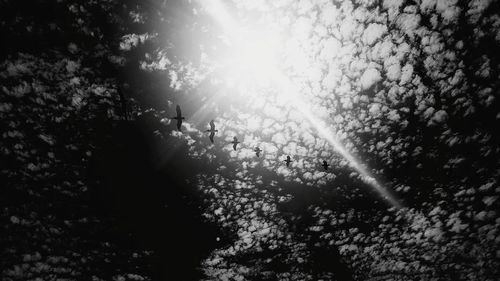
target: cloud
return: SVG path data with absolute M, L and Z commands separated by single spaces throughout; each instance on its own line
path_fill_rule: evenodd
M 148 33 L 144 33 L 142 34 L 129 34 L 122 36 L 120 43 L 120 50 L 126 51 L 130 51 L 133 47 L 135 47 L 140 44 L 143 44 L 145 41 L 150 39 L 156 37 L 156 35 L 152 35 Z
M 437 0 L 423 0 L 420 5 L 420 9 L 423 11 L 428 13 L 429 12 L 435 8 Z
M 405 64 L 407 65 L 403 66 L 401 75 L 400 79 L 400 83 L 403 85 L 407 83 L 412 80 L 413 70 L 413 66 L 410 64 Z
M 372 23 L 364 30 L 362 38 L 364 43 L 370 45 L 371 45 L 377 40 L 381 38 L 383 34 L 387 33 L 387 28 L 385 25 Z
M 448 24 L 456 21 L 457 17 L 460 12 L 460 7 L 459 9 L 456 5 L 458 0 L 440 0 L 436 2 L 436 11 L 438 11 L 441 15 L 445 24 Z
M 324 43 L 323 49 L 321 53 L 321 56 L 326 60 L 330 60 L 334 58 L 339 54 L 338 52 L 341 46 L 341 44 L 337 39 L 330 37 Z
M 268 18 L 281 18 L 275 23 L 292 36 L 283 44 L 284 72 L 298 82 L 298 91 L 313 114 L 327 124 L 350 151 L 356 151 L 377 163 L 379 167 L 367 167 L 384 175 L 384 171 L 411 160 L 415 161 L 415 170 L 422 167 L 421 159 L 429 156 L 429 149 L 418 142 L 421 137 L 400 129 L 412 125 L 420 133 L 430 126 L 439 134 L 446 129 L 447 121 L 455 117 L 450 109 L 439 104 L 434 95 L 437 90 L 443 99 L 459 97 L 456 102 L 467 112 L 475 112 L 464 99 L 471 93 L 465 93 L 461 86 L 469 82 L 463 73 L 463 63 L 460 59 L 461 51 L 446 48 L 451 38 L 440 31 L 444 24 L 454 22 L 457 16 L 456 1 L 420 1 L 420 6 L 410 5 L 401 0 L 392 1 L 384 0 L 382 10 L 374 9 L 365 4 L 356 6 L 347 0 L 338 6 L 326 0 L 319 5 L 313 1 L 299 3 L 270 1 L 271 5 L 283 7 L 278 11 L 254 4 L 251 9 L 261 9 Z M 238 188 L 259 189 L 247 182 L 260 182 L 248 169 L 269 173 L 279 178 L 273 188 L 286 188 L 288 181 L 296 181 L 312 187 L 331 184 L 335 174 L 348 164 L 335 150 L 287 100 L 287 93 L 277 96 L 272 90 L 264 89 L 260 93 L 242 94 L 232 89 L 231 97 L 238 101 L 224 100 L 227 104 L 213 110 L 221 113 L 223 136 L 238 135 L 243 142 L 240 150 L 234 152 L 230 146 L 220 143 L 210 147 L 210 152 L 229 165 L 221 174 L 231 172 L 235 163 Z M 240 241 L 225 251 L 227 255 L 247 251 L 249 243 L 257 242 L 256 233 L 272 233 L 276 228 L 264 228 L 259 232 L 255 218 L 248 215 L 237 222 L 241 232 Z M 408 230 L 408 241 L 418 241 L 415 231 L 419 231 L 426 243 L 440 241 L 444 238 L 439 228 L 430 226 L 428 218 L 421 214 L 414 214 L 413 232 Z M 478 74 L 487 77 L 493 70 L 486 59 L 478 59 Z M 454 132 L 440 136 L 446 145 L 455 146 L 463 139 Z M 484 1 L 473 1 L 474 17 L 489 4 Z M 173 87 L 178 89 L 185 78 L 182 72 L 176 70 Z M 347 243 L 343 248 L 347 252 L 362 251 L 364 246 Z M 322 158 L 333 164 L 330 171 L 325 172 L 319 164 Z M 261 158 L 256 158 L 251 148 L 258 144 L 263 150 Z M 231 199 L 219 197 L 219 205 L 245 196 L 237 193 Z M 286 154 L 293 156 L 294 161 L 288 169 L 283 161 Z M 476 91 L 486 105 L 491 93 Z M 353 189 L 341 195 L 352 199 L 359 195 Z M 395 266 L 403 266 L 392 256 L 376 264 L 392 261 Z M 412 193 L 416 187 L 405 186 L 400 193 Z M 460 232 L 462 224 L 455 220 L 450 226 Z M 423 25 L 420 13 L 425 14 L 430 23 Z M 400 175 L 391 175 L 391 180 L 398 181 Z M 457 42 L 457 49 L 462 49 L 466 44 Z M 195 143 L 196 149 L 202 151 L 202 144 Z M 485 204 L 491 202 L 492 198 L 486 198 Z M 424 70 L 418 68 L 423 64 Z
M 375 83 L 380 81 L 382 78 L 379 71 L 377 69 L 373 68 L 369 68 L 365 70 L 360 79 L 361 88 L 364 89 L 366 89 L 370 87 Z
M 390 57 L 384 61 L 384 66 L 386 73 L 388 79 L 394 81 L 399 79 L 401 75 L 401 70 L 400 61 L 395 57 Z
M 405 1 L 401 0 L 384 0 L 383 3 L 383 7 L 387 9 L 391 8 L 394 9 L 399 9 L 403 3 Z
M 288 141 L 284 134 L 282 133 L 277 133 L 275 134 L 274 134 L 271 140 L 271 141 L 277 145 L 285 145 Z
M 414 38 L 415 34 L 418 30 L 418 28 L 420 25 L 421 16 L 416 14 L 410 13 L 412 14 L 405 13 L 400 15 L 399 15 L 396 22 L 397 22 L 398 27 L 406 34 L 411 38 Z
M 445 121 L 447 119 L 448 115 L 445 110 L 438 110 L 440 111 L 436 111 L 431 119 L 432 123 L 441 123 Z

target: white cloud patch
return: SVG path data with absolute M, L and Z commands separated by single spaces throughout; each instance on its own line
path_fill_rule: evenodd
M 366 89 L 370 87 L 375 83 L 380 81 L 382 78 L 380 73 L 377 69 L 373 68 L 369 68 L 365 70 L 360 79 L 361 88 L 364 89 Z
M 370 45 L 371 45 L 377 40 L 381 38 L 383 34 L 387 33 L 387 28 L 386 26 L 381 24 L 371 23 L 364 31 L 362 38 L 364 43 Z
M 330 3 L 328 3 L 325 7 L 321 9 L 321 16 L 320 18 L 323 24 L 327 26 L 332 25 L 334 24 L 339 16 L 339 13 L 335 6 Z
M 325 60 L 330 60 L 334 58 L 338 55 L 339 49 L 341 48 L 341 44 L 337 39 L 333 38 L 329 38 L 325 41 L 324 46 L 321 55 Z
M 404 85 L 412 80 L 413 70 L 413 66 L 410 64 L 406 64 L 402 69 L 402 71 L 400 83 Z
M 130 51 L 133 47 L 135 47 L 140 44 L 142 44 L 147 40 L 156 37 L 156 35 L 154 35 L 147 33 L 143 33 L 145 34 L 129 34 L 125 35 L 121 38 L 120 45 L 120 50 L 126 51 Z
M 393 81 L 398 80 L 401 75 L 401 68 L 399 60 L 395 57 L 393 56 L 384 61 L 384 66 L 388 79 Z
M 448 115 L 445 110 L 440 110 L 436 112 L 435 111 L 434 117 L 433 115 L 432 121 L 436 123 L 441 123 L 443 122 L 447 119 Z
M 415 32 L 416 34 L 417 29 L 420 25 L 420 21 L 421 19 L 420 15 L 404 13 L 397 17 L 397 24 L 400 29 L 411 38 L 414 38 Z
M 273 143 L 280 145 L 285 145 L 287 143 L 287 139 L 284 134 L 280 133 L 276 133 L 272 138 Z
M 403 3 L 405 1 L 401 0 L 384 0 L 383 3 L 383 7 L 387 9 L 391 8 L 394 9 L 399 9 Z
M 479 19 L 483 12 L 492 2 L 492 0 L 472 0 L 474 1 L 469 1 L 469 9 L 466 13 L 470 16 L 469 19 L 472 23 L 476 23 Z
M 441 15 L 443 19 L 444 23 L 448 24 L 449 23 L 456 21 L 457 18 L 459 13 L 460 13 L 460 9 L 456 6 L 458 0 L 440 0 L 436 2 L 436 11 L 438 11 Z
M 436 5 L 437 0 L 422 0 L 421 5 L 420 3 L 420 8 L 423 12 L 427 12 L 428 13 L 434 9 Z

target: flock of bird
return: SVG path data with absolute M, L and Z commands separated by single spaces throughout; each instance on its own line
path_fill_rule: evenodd
M 182 116 L 182 112 L 180 107 L 178 104 L 176 107 L 176 116 L 171 118 L 172 119 L 177 120 L 177 128 L 180 132 L 181 130 L 182 122 L 186 118 Z M 214 138 L 215 134 L 219 131 L 216 128 L 214 120 L 211 120 L 209 124 L 210 124 L 210 129 L 204 131 L 210 133 L 209 138 L 212 143 L 214 143 Z M 233 146 L 233 148 L 236 152 L 237 148 L 237 145 L 241 142 L 239 142 L 237 137 L 235 135 L 232 142 L 230 142 Z M 293 162 L 288 154 L 286 158 L 284 161 L 287 167 L 289 167 L 290 163 Z M 257 157 L 260 157 L 260 153 L 263 151 L 258 147 L 254 147 L 254 153 L 255 151 Z M 322 166 L 324 170 L 328 170 L 329 165 L 327 161 L 323 160 Z

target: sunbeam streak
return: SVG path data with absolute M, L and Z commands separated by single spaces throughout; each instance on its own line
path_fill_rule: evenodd
M 293 107 L 308 121 L 317 132 L 319 136 L 325 139 L 351 166 L 355 170 L 360 174 L 364 182 L 368 184 L 383 198 L 392 206 L 399 208 L 403 206 L 389 189 L 385 188 L 353 154 L 349 152 L 339 140 L 334 132 L 319 118 L 311 111 L 311 104 L 302 98 L 299 89 L 292 80 L 285 75 L 278 65 L 275 58 L 279 54 L 276 50 L 276 37 L 263 32 L 261 37 L 255 36 L 255 33 L 250 33 L 235 20 L 228 11 L 222 2 L 218 0 L 206 1 L 200 1 L 199 2 L 213 19 L 220 25 L 223 31 L 228 38 L 232 50 L 228 56 L 236 59 L 228 64 L 223 65 L 233 72 L 231 76 L 235 77 L 249 75 L 245 79 L 256 80 L 265 80 L 265 84 L 270 82 L 272 86 L 283 100 L 288 100 Z
M 364 181 L 372 187 L 387 201 L 393 206 L 398 208 L 402 207 L 401 203 L 396 198 L 390 191 L 379 183 L 375 178 L 355 156 L 350 153 L 338 139 L 335 133 L 331 131 L 325 123 L 314 115 L 309 108 L 311 108 L 310 104 L 300 97 L 297 87 L 294 86 L 293 82 L 280 72 L 274 70 L 273 80 L 279 88 L 281 93 L 288 96 L 294 106 L 309 122 L 316 130 L 320 136 L 326 139 L 338 153 L 344 157 L 356 171 L 362 175 Z

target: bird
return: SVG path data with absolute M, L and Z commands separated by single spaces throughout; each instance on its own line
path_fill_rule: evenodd
M 328 165 L 327 161 L 324 160 L 322 165 L 325 171 L 328 170 L 329 164 Z
M 206 132 L 210 132 L 210 133 L 209 137 L 211 142 L 214 143 L 214 136 L 216 132 L 217 132 L 219 131 L 215 129 L 215 125 L 214 120 L 211 120 L 210 125 L 210 129 L 208 130 L 206 130 Z
M 260 152 L 262 152 L 262 151 L 259 147 L 255 147 L 254 152 L 255 152 L 257 157 L 260 157 Z
M 177 127 L 180 132 L 181 130 L 182 120 L 185 119 L 182 115 L 181 109 L 179 105 L 176 106 L 176 110 L 177 116 L 175 117 L 170 118 L 173 119 L 177 120 Z
M 233 148 L 236 152 L 237 144 L 240 143 L 237 138 L 236 135 L 234 138 L 233 136 L 233 141 L 231 143 L 233 144 Z
M 287 167 L 289 167 L 290 163 L 293 162 L 291 159 L 292 158 L 288 155 L 285 161 L 284 159 L 284 163 L 285 162 Z

